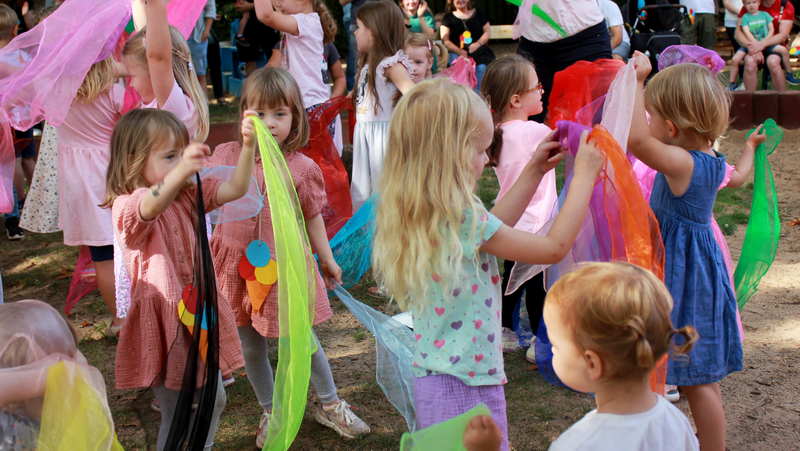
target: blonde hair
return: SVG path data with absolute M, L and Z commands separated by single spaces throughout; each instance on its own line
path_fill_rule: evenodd
M 151 150 L 156 146 L 163 145 L 167 142 L 170 136 L 174 137 L 176 149 L 182 149 L 189 145 L 190 139 L 186 127 L 175 114 L 162 110 L 149 108 L 132 110 L 122 117 L 117 123 L 113 130 L 110 144 L 110 161 L 108 167 L 105 199 L 101 206 L 111 207 L 115 199 L 122 195 L 130 194 L 138 188 L 150 186 L 144 179 L 143 171 Z
M 250 107 L 275 109 L 285 105 L 289 107 L 292 115 L 291 132 L 284 144 L 284 149 L 288 151 L 295 151 L 305 146 L 309 139 L 310 129 L 307 113 L 303 106 L 303 101 L 300 89 L 296 81 L 288 71 L 278 68 L 264 67 L 253 72 L 246 80 L 243 86 L 239 107 L 238 123 L 242 122 L 244 111 Z M 241 145 L 242 141 L 241 130 L 237 127 L 235 131 L 236 139 Z
M 115 81 L 114 70 L 115 61 L 112 55 L 109 57 L 93 64 L 77 92 L 76 101 L 86 104 L 92 103 L 99 95 L 111 89 Z
M 491 109 L 493 124 L 495 125 L 493 142 L 487 152 L 491 166 L 497 166 L 502 148 L 502 129 L 498 126 L 514 95 L 523 95 L 528 89 L 529 68 L 535 70 L 534 65 L 528 60 L 516 54 L 512 54 L 498 58 L 487 66 L 480 88 L 481 93 L 489 104 Z
M 427 49 L 429 58 L 434 58 L 434 44 L 433 40 L 429 38 L 423 33 L 417 33 L 411 32 L 406 34 L 404 41 L 404 49 L 407 47 L 419 47 Z
M 19 19 L 16 13 L 12 8 L 5 4 L 0 4 L 0 40 L 11 40 L 14 36 L 13 32 L 19 23 Z
M 668 67 L 657 74 L 650 80 L 645 91 L 645 97 L 649 108 L 664 119 L 672 122 L 678 130 L 680 138 L 702 138 L 712 143 L 724 133 L 728 126 L 731 101 L 731 95 L 722 85 L 717 77 L 712 74 L 706 67 L 696 64 L 684 63 Z
M 319 16 L 321 24 L 323 29 L 324 35 L 323 43 L 326 44 L 330 43 L 334 41 L 337 33 L 337 25 L 324 0 L 311 0 L 313 9 Z
M 175 79 L 185 95 L 191 99 L 194 105 L 196 124 L 194 141 L 204 142 L 208 136 L 209 126 L 209 112 L 205 95 L 193 70 L 190 70 L 192 60 L 190 50 L 186 41 L 181 33 L 175 27 L 169 26 L 172 45 L 172 66 Z M 133 63 L 143 67 L 148 67 L 144 38 L 146 31 L 146 26 L 128 39 L 123 48 L 122 54 L 130 59 Z
M 561 277 L 553 286 L 547 296 L 547 304 L 558 308 L 558 313 L 569 329 L 575 343 L 581 351 L 592 350 L 610 365 L 608 377 L 630 379 L 643 377 L 653 369 L 660 358 L 672 349 L 672 357 L 683 356 L 690 351 L 698 336 L 691 325 L 675 330 L 670 318 L 673 305 L 673 300 L 666 286 L 649 271 L 630 263 L 617 262 L 613 263 L 589 263 Z M 682 344 L 676 346 L 673 341 L 676 334 L 683 338 Z
M 402 11 L 395 3 L 388 0 L 378 0 L 365 2 L 358 10 L 357 17 L 372 34 L 373 42 L 371 49 L 365 53 L 359 53 L 357 75 L 360 79 L 362 69 L 365 65 L 368 67 L 367 88 L 371 93 L 375 103 L 373 112 L 377 115 L 379 106 L 377 88 L 377 68 L 381 61 L 396 54 L 398 50 L 403 50 L 405 35 L 405 26 Z M 357 96 L 352 96 L 356 102 Z
M 489 117 L 485 105 L 471 89 L 444 79 L 422 81 L 401 99 L 391 118 L 383 168 L 378 182 L 379 202 L 376 215 L 373 256 L 375 274 L 402 309 L 422 309 L 426 306 L 430 283 L 434 274 L 442 277 L 442 287 L 454 283 L 462 269 L 462 258 L 475 259 L 477 255 L 465 255 L 458 236 L 458 230 L 465 212 L 472 211 L 471 241 L 476 235 L 478 215 L 485 210 L 474 192 L 476 182 L 472 170 L 476 139 L 482 124 Z

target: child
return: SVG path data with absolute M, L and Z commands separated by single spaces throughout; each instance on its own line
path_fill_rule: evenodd
M 765 11 L 759 11 L 760 0 L 744 0 L 744 7 L 747 11 L 741 18 L 741 29 L 746 38 L 751 41 L 760 41 L 772 37 L 775 32 L 773 24 L 773 19 L 771 15 Z M 791 65 L 788 50 L 784 45 L 773 45 L 765 48 L 764 52 L 777 54 L 781 56 L 783 65 L 786 75 L 787 82 L 795 81 Z M 736 52 L 731 62 L 729 90 L 732 91 L 738 88 L 737 78 L 739 73 L 739 66 L 747 54 L 747 49 L 741 46 Z
M 357 27 L 355 34 L 359 52 L 358 61 L 358 77 L 355 96 L 356 120 L 353 143 L 353 166 L 351 184 L 351 194 L 355 213 L 371 196 L 376 187 L 381 170 L 387 143 L 389 122 L 394 106 L 392 101 L 393 94 L 398 90 L 404 94 L 414 86 L 411 76 L 412 64 L 403 52 L 405 29 L 402 13 L 394 3 L 387 1 L 366 2 L 358 10 L 356 19 Z
M 237 43 L 243 47 L 249 47 L 250 43 L 247 41 L 243 35 L 248 21 L 250 17 L 250 11 L 246 11 L 241 13 L 241 18 L 239 19 L 237 31 L 235 39 L 236 43 Z
M 98 288 L 105 304 L 114 317 L 108 328 L 108 335 L 118 336 L 124 321 L 116 312 L 114 266 L 113 229 L 110 209 L 100 207 L 105 196 L 105 180 L 110 159 L 109 146 L 113 129 L 122 114 L 125 89 L 115 83 L 119 76 L 115 71 L 115 62 L 112 56 L 91 66 L 61 126 L 57 128 L 57 148 L 59 224 L 63 230 L 64 243 L 69 246 L 88 246 L 95 266 Z
M 651 272 L 629 263 L 590 263 L 564 276 L 555 283 L 548 294 L 544 314 L 553 351 L 553 369 L 565 384 L 577 391 L 595 394 L 597 409 L 588 413 L 550 445 L 550 451 L 586 449 L 597 450 L 665 450 L 698 451 L 699 447 L 690 423 L 681 411 L 663 398 L 651 392 L 649 375 L 658 360 L 672 348 L 672 358 L 685 355 L 698 337 L 691 325 L 675 330 L 669 317 L 673 304 L 669 291 Z M 491 444 L 492 432 L 491 419 L 476 417 L 464 433 L 464 444 L 468 451 L 498 450 L 499 446 Z M 673 343 L 674 336 L 683 337 L 679 347 Z M 483 430 L 481 420 L 490 424 Z
M 543 111 L 542 99 L 543 91 L 533 64 L 523 57 L 516 55 L 507 55 L 491 63 L 485 72 L 480 93 L 489 101 L 493 119 L 495 139 L 488 151 L 490 165 L 494 167 L 500 186 L 496 202 L 500 201 L 514 184 L 522 172 L 525 164 L 533 155 L 535 148 L 539 143 L 547 140 L 551 130 L 547 126 L 527 119 Z M 535 234 L 549 220 L 558 196 L 555 181 L 555 171 L 549 171 L 544 176 L 535 194 L 531 199 L 519 222 L 512 227 Z M 511 295 L 506 295 L 506 287 L 515 261 L 505 260 L 502 288 L 502 342 L 504 351 L 511 352 L 520 349 L 519 340 L 512 327 L 512 320 L 516 305 L 522 294 L 521 288 Z M 525 284 L 527 310 L 534 333 L 541 319 L 546 292 L 544 286 L 544 274 L 540 273 Z M 526 356 L 529 361 L 535 361 L 534 348 L 532 343 Z
M 583 136 L 575 164 L 575 175 L 565 204 L 547 236 L 538 236 L 514 229 L 543 177 L 563 159 L 558 142 L 551 139 L 542 142 L 509 192 L 488 213 L 473 191 L 489 159 L 485 152 L 493 140 L 492 118 L 484 102 L 470 88 L 442 79 L 423 82 L 401 98 L 393 115 L 389 133 L 385 168 L 379 181 L 380 202 L 376 215 L 373 262 L 376 275 L 403 310 L 411 309 L 418 348 L 412 360 L 417 420 L 420 429 L 451 419 L 482 402 L 488 406 L 503 433 L 503 450 L 508 450 L 504 386 L 506 382 L 501 343 L 499 274 L 495 257 L 538 264 L 556 263 L 566 255 L 579 231 L 594 183 L 605 159 Z
M 157 108 L 171 112 L 179 117 L 186 127 L 193 141 L 204 142 L 208 134 L 209 124 L 209 113 L 204 91 L 193 72 L 191 54 L 187 42 L 178 30 L 167 24 L 165 0 L 148 0 L 145 4 L 147 25 L 128 39 L 122 51 L 122 61 L 130 77 L 130 83 L 143 100 L 142 108 Z M 150 46 L 146 43 L 159 43 Z
M 279 10 L 274 10 L 272 0 L 258 0 L 254 2 L 257 18 L 266 25 L 284 33 L 281 44 L 281 68 L 292 74 L 303 93 L 304 108 L 310 112 L 330 98 L 330 91 L 322 79 L 321 64 L 324 60 L 323 53 L 324 45 L 333 42 L 337 29 L 335 22 L 323 0 L 282 0 L 279 4 Z
M 191 336 L 177 314 L 184 287 L 192 282 L 195 242 L 196 188 L 192 182 L 195 173 L 201 169 L 209 147 L 199 143 L 190 144 L 189 132 L 174 113 L 155 109 L 142 109 L 129 112 L 116 124 L 111 140 L 111 159 L 108 169 L 105 206 L 112 206 L 113 223 L 131 282 L 131 306 L 120 334 L 115 369 L 115 378 L 118 389 L 151 387 L 162 408 L 161 428 L 158 437 L 158 450 L 164 449 L 181 385 Z M 204 204 L 207 213 L 247 193 L 253 166 L 255 137 L 252 122 L 247 119 L 241 122 L 245 145 L 231 180 L 222 183 L 217 177 L 203 181 Z M 230 304 L 219 296 L 219 364 L 222 372 L 244 366 Z M 224 386 L 220 377 L 215 408 L 205 448 L 210 449 L 225 400 Z
M 650 202 L 660 227 L 665 248 L 665 282 L 675 302 L 672 319 L 676 327 L 694 326 L 702 338 L 689 355 L 689 363 L 671 360 L 668 365 L 666 383 L 680 386 L 688 399 L 697 430 L 697 435 L 704 451 L 723 451 L 725 447 L 725 419 L 718 381 L 730 373 L 742 369 L 742 349 L 736 323 L 736 303 L 719 246 L 715 242 L 710 223 L 717 190 L 725 174 L 725 157 L 713 151 L 711 145 L 727 128 L 730 105 L 729 95 L 707 68 L 696 64 L 678 64 L 659 72 L 648 84 L 647 91 L 643 91 L 644 82 L 651 69 L 649 59 L 638 51 L 634 56 L 638 84 L 627 149 L 645 164 L 657 171 Z M 645 117 L 645 107 L 650 115 L 649 126 Z
M 314 264 L 315 276 L 314 326 L 326 321 L 333 316 L 324 284 L 332 278 L 340 280 L 341 270 L 333 259 L 321 212 L 322 207 L 326 204 L 322 172 L 312 160 L 296 151 L 307 143 L 310 131 L 299 86 L 287 71 L 277 68 L 262 68 L 254 72 L 245 82 L 239 108 L 240 116 L 251 110 L 260 116 L 271 131 L 282 151 L 300 201 L 310 242 L 318 256 L 325 282 Z M 268 338 L 280 337 L 278 318 L 278 285 L 272 286 L 259 310 L 253 309 L 245 281 L 239 274 L 239 264 L 249 244 L 255 240 L 261 240 L 269 246 L 271 254 L 276 255 L 269 204 L 265 205 L 259 217 L 219 224 L 215 229 L 210 243 L 222 293 L 230 302 L 233 309 L 244 356 L 247 375 L 263 410 L 255 445 L 262 449 L 267 436 L 271 417 L 274 386 L 273 373 L 268 357 Z M 318 422 L 337 431 L 342 436 L 352 438 L 370 433 L 370 428 L 350 410 L 349 404 L 338 397 L 327 358 L 321 345 L 317 339 L 318 350 L 311 356 L 311 381 L 321 402 L 313 415 Z M 246 155 L 242 150 L 243 138 L 218 146 L 208 166 L 229 165 Z M 266 189 L 261 158 L 257 156 L 254 174 L 262 192 Z
M 412 67 L 412 75 L 411 80 L 417 84 L 433 76 L 432 69 L 434 65 L 434 47 L 435 45 L 431 39 L 421 33 L 408 33 L 405 38 L 404 52 L 411 61 Z

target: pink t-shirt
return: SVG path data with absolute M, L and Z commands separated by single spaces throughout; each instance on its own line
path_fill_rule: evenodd
M 174 81 L 173 87 L 167 100 L 161 110 L 168 111 L 174 114 L 183 122 L 187 129 L 189 134 L 190 140 L 194 141 L 196 125 L 195 107 L 191 98 L 184 93 L 178 83 Z M 153 99 L 153 101 L 142 105 L 142 108 L 149 108 L 158 109 L 158 104 L 157 99 Z
M 494 168 L 501 188 L 495 201 L 499 201 L 508 192 L 532 157 L 538 144 L 551 132 L 550 128 L 538 122 L 515 120 L 500 124 L 503 133 L 502 137 L 503 143 L 498 165 Z M 523 215 L 513 228 L 533 233 L 537 231 L 549 220 L 557 198 L 557 193 L 555 181 L 555 169 L 545 174 Z
M 304 108 L 308 108 L 326 101 L 330 98 L 328 89 L 322 78 L 321 68 L 323 63 L 324 34 L 318 13 L 309 14 L 295 14 L 291 16 L 296 20 L 299 33 L 297 37 L 285 32 L 281 48 L 281 67 L 290 72 L 297 82 L 302 93 Z

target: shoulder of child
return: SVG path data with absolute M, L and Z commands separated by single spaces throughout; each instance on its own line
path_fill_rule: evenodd
M 473 216 L 473 212 L 468 206 L 462 215 L 462 221 L 457 231 L 459 238 L 463 246 L 464 256 L 471 256 L 502 227 L 502 221 L 486 209 L 483 205 L 479 205 L 476 209 L 477 219 L 475 226 L 474 235 L 471 235 L 474 220 Z
M 387 83 L 386 71 L 399 63 L 406 67 L 409 71 L 411 67 L 411 61 L 401 48 L 392 56 L 384 58 L 378 65 L 376 71 L 380 80 L 384 83 Z
M 211 156 L 206 159 L 205 166 L 208 167 L 213 167 L 222 165 L 231 166 L 235 166 L 238 161 L 238 157 L 242 149 L 242 145 L 236 141 L 221 144 L 215 147 Z

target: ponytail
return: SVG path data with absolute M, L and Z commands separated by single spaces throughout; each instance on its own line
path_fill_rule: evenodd
M 324 35 L 323 43 L 326 44 L 333 42 L 337 33 L 337 24 L 325 3 L 324 0 L 312 0 L 314 10 L 319 16 L 321 24 L 323 29 Z
M 672 351 L 671 356 L 674 358 L 686 358 L 686 355 L 690 352 L 693 347 L 694 343 L 698 340 L 699 336 L 696 331 L 692 326 L 684 326 L 683 328 L 672 331 L 668 336 L 668 342 L 670 343 Z M 681 336 L 683 339 L 683 343 L 677 346 L 672 339 L 676 336 Z

